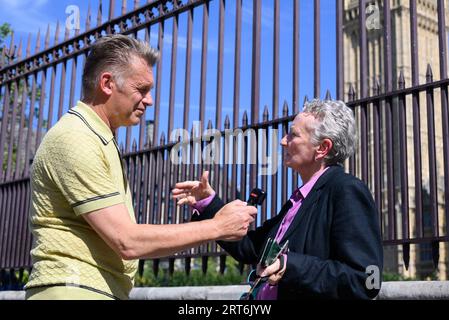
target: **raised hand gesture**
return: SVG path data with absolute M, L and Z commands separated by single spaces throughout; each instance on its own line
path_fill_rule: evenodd
M 199 201 L 208 197 L 216 193 L 215 192 L 209 183 L 208 179 L 209 175 L 209 171 L 204 171 L 200 181 L 190 181 L 180 182 L 176 184 L 174 189 L 172 190 L 173 198 L 178 200 L 177 205 L 187 204 L 191 206 L 195 204 Z

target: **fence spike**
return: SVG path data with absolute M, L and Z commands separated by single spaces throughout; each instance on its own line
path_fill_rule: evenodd
M 55 45 L 59 43 L 59 37 L 60 27 L 60 23 L 58 19 L 57 23 L 55 33 L 54 43 Z
M 114 18 L 115 12 L 115 0 L 109 0 L 109 20 L 112 20 Z
M 242 124 L 244 127 L 248 125 L 248 116 L 246 111 L 245 110 L 243 116 L 242 120 Z
M 65 26 L 65 30 L 64 41 L 68 40 L 69 39 L 70 31 L 67 27 L 68 26 Z
M 381 88 L 380 83 L 378 78 L 375 79 L 375 84 L 373 90 L 373 94 L 375 95 L 379 95 L 381 90 Z
M 80 27 L 79 27 L 75 29 L 75 36 L 78 36 L 80 33 Z
M 137 143 L 135 139 L 133 139 L 132 147 L 132 151 L 134 152 L 137 151 Z
M 19 45 L 17 55 L 18 60 L 20 60 L 22 57 L 22 53 L 23 47 L 22 42 L 22 38 L 20 37 L 19 41 Z
M 28 58 L 30 56 L 31 52 L 31 33 L 29 33 L 27 42 L 26 57 Z
M 350 101 L 354 101 L 355 99 L 355 95 L 356 95 L 354 87 L 352 83 L 351 82 L 349 89 L 348 97 Z
M 10 41 L 9 49 L 6 45 L 6 44 L 5 42 L 5 47 L 8 49 L 6 53 L 7 55 L 11 56 L 13 51 L 14 43 L 14 31 L 11 31 L 10 36 L 10 38 L 9 43 Z
M 97 26 L 100 26 L 102 23 L 102 0 L 100 0 L 99 3 L 98 11 L 97 16 Z
M 286 100 L 284 100 L 283 109 L 282 114 L 283 112 L 283 117 L 287 117 L 288 115 L 289 109 L 288 104 Z
M 230 129 L 230 120 L 228 115 L 226 115 L 224 123 L 224 128 L 226 129 Z
M 41 30 L 40 27 L 37 33 L 36 46 L 34 48 L 34 52 L 35 54 L 38 53 L 41 48 Z
M 306 95 L 305 94 L 304 103 L 303 101 L 303 106 L 308 102 L 309 102 L 308 96 Z
M 329 90 L 328 89 L 325 96 L 325 100 L 332 100 L 331 94 Z
M 124 154 L 124 146 L 122 141 L 120 144 L 120 150 L 121 154 Z
M 0 68 L 2 68 L 5 63 L 5 55 L 6 51 L 6 47 L 5 45 L 3 49 L 2 47 L 0 61 Z
M 405 80 L 404 76 L 403 71 L 400 71 L 400 73 L 398 83 L 399 89 L 404 89 L 405 87 Z
M 14 44 L 14 31 L 11 31 L 11 35 L 10 42 L 9 53 L 10 63 L 11 65 L 14 59 L 15 53 L 15 48 L 16 48 Z
M 210 119 L 208 122 L 207 129 L 210 129 L 208 130 L 212 129 L 213 125 L 212 126 L 212 122 Z
M 403 259 L 404 265 L 406 270 L 408 270 L 409 266 L 410 256 L 410 244 L 408 243 L 404 243 L 403 246 Z
M 3 48 L 1 48 L 2 50 L 2 56 L 0 62 L 1 66 L 10 64 L 10 62 L 8 58 L 8 54 L 7 53 L 8 49 L 6 45 L 5 44 Z
M 44 45 L 45 49 L 48 49 L 50 42 L 50 24 L 48 24 L 47 29 L 46 35 L 45 38 L 45 43 Z
M 269 117 L 269 114 L 268 107 L 266 104 L 264 109 L 263 116 L 263 120 L 264 122 L 268 121 Z
M 433 74 L 432 69 L 430 64 L 428 64 L 427 67 L 426 75 L 426 79 L 427 83 L 433 82 Z
M 88 7 L 86 22 L 85 29 L 86 31 L 90 30 L 91 24 L 91 5 L 89 0 Z
M 121 13 L 121 15 L 125 15 L 126 13 L 126 0 L 122 0 Z
M 149 33 L 148 29 L 150 28 L 145 28 L 145 42 L 148 42 L 149 44 Z
M 39 28 L 37 36 L 36 44 L 35 49 L 35 53 L 38 53 L 40 49 L 40 28 Z

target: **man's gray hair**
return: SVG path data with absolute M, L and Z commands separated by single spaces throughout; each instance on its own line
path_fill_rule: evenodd
M 124 35 L 109 35 L 101 38 L 94 43 L 91 48 L 85 64 L 82 80 L 83 91 L 85 99 L 91 97 L 99 81 L 101 74 L 107 71 L 112 73 L 119 87 L 123 85 L 124 80 L 130 71 L 130 65 L 138 58 L 142 59 L 150 66 L 154 66 L 159 58 L 159 52 L 146 43 Z
M 315 99 L 305 104 L 303 112 L 311 115 L 317 120 L 314 128 L 311 128 L 311 142 L 315 145 L 320 144 L 325 138 L 330 139 L 333 143 L 333 147 L 325 158 L 326 165 L 333 165 L 338 164 L 342 165 L 346 159 L 350 157 L 355 152 L 356 137 L 357 139 L 355 120 L 352 110 L 342 101 L 330 100 L 321 100 Z

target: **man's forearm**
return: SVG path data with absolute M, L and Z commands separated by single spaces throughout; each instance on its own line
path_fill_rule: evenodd
M 140 225 L 132 222 L 125 206 L 120 204 L 91 212 L 83 216 L 90 225 L 101 237 L 122 259 L 131 260 L 142 258 L 153 258 L 167 256 L 212 240 L 237 240 L 242 238 L 247 232 L 249 226 L 254 220 L 255 208 L 246 206 L 242 201 L 233 201 L 212 219 L 204 221 L 181 224 L 159 225 L 144 224 Z
M 207 220 L 203 221 L 182 224 L 164 225 L 134 224 L 129 230 L 123 243 L 121 250 L 125 258 L 130 260 L 135 259 L 156 258 L 168 256 L 173 254 L 199 245 L 205 242 L 214 240 L 218 238 L 220 234 L 213 220 Z

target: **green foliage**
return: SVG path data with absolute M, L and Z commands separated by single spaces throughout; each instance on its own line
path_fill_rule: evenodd
M 23 270 L 23 274 L 21 279 L 20 276 L 20 271 L 16 270 L 15 272 L 16 278 L 20 280 L 23 284 L 26 284 L 28 282 L 29 278 L 29 274 L 28 270 L 24 269 L 26 270 Z
M 422 275 L 420 280 L 429 281 L 436 281 L 440 280 L 439 274 L 438 271 L 435 270 L 430 273 L 426 275 Z
M 403 275 L 396 273 L 383 272 L 383 281 L 436 281 L 441 280 L 439 276 L 438 271 L 433 271 L 433 272 L 426 275 L 422 274 L 415 277 L 407 277 Z
M 13 32 L 12 31 L 10 24 L 6 23 L 2 23 L 4 24 L 0 25 L 0 63 L 6 62 L 7 63 L 8 63 L 9 57 L 7 56 L 5 56 L 6 61 L 1 61 L 2 59 L 2 55 L 4 48 L 5 41 L 8 35 L 9 35 Z
M 4 23 L 3 25 L 0 25 L 0 58 L 3 49 L 3 45 L 6 37 L 13 32 L 13 31 L 8 23 Z M 18 109 L 17 114 L 20 114 L 21 109 L 25 107 L 26 101 L 22 101 L 24 89 L 24 80 L 20 80 L 18 83 L 17 104 Z M 38 119 L 39 109 L 39 103 L 40 103 L 42 87 L 40 83 L 36 82 L 35 96 L 35 100 L 34 107 L 35 118 Z M 15 96 L 16 86 L 11 84 L 10 87 L 10 94 L 9 98 L 11 107 L 13 105 Z M 31 81 L 27 81 L 27 89 L 26 95 L 28 100 L 31 101 L 32 97 L 32 86 Z M 2 103 L 3 97 L 0 91 L 0 103 Z M 7 56 L 6 59 L 10 59 Z M 24 69 L 24 66 L 20 67 Z
M 406 277 L 400 274 L 394 273 L 384 272 L 383 275 L 383 280 L 381 280 L 385 282 L 394 281 L 415 281 L 416 279 L 414 278 Z
M 0 25 L 0 46 L 3 47 L 4 42 L 7 36 L 11 34 L 12 32 L 11 25 L 8 23 L 2 23 L 4 24 Z M 2 52 L 3 48 L 0 48 L 0 53 Z
M 166 287 L 189 286 L 203 286 L 226 285 L 238 285 L 244 283 L 246 279 L 246 276 L 245 272 L 241 275 L 238 268 L 238 262 L 227 256 L 226 263 L 225 273 L 221 275 L 217 268 L 218 264 L 217 262 L 218 258 L 210 258 L 208 262 L 208 268 L 206 274 L 203 274 L 200 265 L 196 265 L 196 260 L 192 258 L 192 267 L 190 275 L 186 275 L 184 268 L 175 269 L 173 275 L 169 276 L 167 269 L 160 269 L 157 278 L 154 274 L 152 268 L 152 262 L 148 261 L 146 262 L 143 276 L 141 277 L 137 274 L 135 281 L 135 287 Z
M 12 152 L 12 162 L 11 162 L 14 167 L 16 161 L 17 155 L 17 148 L 14 144 Z M 7 169 L 7 165 L 8 153 L 6 149 L 4 152 L 4 159 L 5 159 L 3 163 L 3 170 L 5 171 Z

